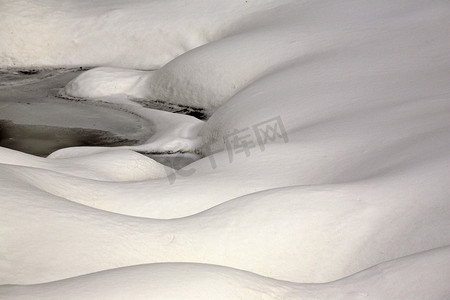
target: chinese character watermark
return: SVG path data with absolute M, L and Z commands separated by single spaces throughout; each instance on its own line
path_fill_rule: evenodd
M 224 136 L 224 140 L 227 152 L 229 157 L 230 163 L 233 161 L 234 154 L 236 154 L 244 152 L 247 157 L 250 156 L 250 149 L 256 146 L 251 133 L 248 132 L 250 128 L 246 128 L 240 130 L 234 129 L 234 131 Z
M 177 166 L 179 164 L 180 160 L 183 160 L 183 154 L 181 153 L 175 153 L 173 159 L 169 161 L 169 165 L 170 169 L 166 169 L 167 178 L 168 178 L 170 184 L 174 183 L 176 179 L 176 176 L 179 175 L 183 177 L 188 177 L 194 174 L 197 171 L 193 168 L 188 169 L 184 168 L 178 169 Z
M 272 119 L 256 124 L 252 126 L 254 132 L 256 136 L 257 142 L 262 152 L 265 150 L 265 145 L 268 141 L 273 142 L 278 139 L 282 139 L 286 143 L 289 141 L 286 130 L 280 116 L 279 116 Z
M 226 150 L 228 154 L 229 162 L 232 163 L 236 155 L 241 155 L 245 154 L 246 158 L 250 156 L 252 151 L 258 146 L 260 151 L 262 152 L 266 150 L 266 144 L 280 141 L 287 143 L 289 140 L 286 129 L 280 116 L 278 116 L 250 126 L 239 129 L 235 129 L 231 132 L 223 136 Z M 175 170 L 174 166 L 177 159 L 183 159 L 180 153 L 179 156 L 174 158 L 174 160 L 171 165 L 172 168 L 167 172 L 169 183 L 172 184 L 176 181 L 176 175 L 187 177 L 195 173 L 195 168 Z M 208 157 L 212 168 L 217 169 L 217 164 L 213 154 L 209 154 Z M 204 146 L 207 152 L 212 153 L 211 148 L 211 144 L 213 144 L 217 141 L 213 139 L 210 143 Z

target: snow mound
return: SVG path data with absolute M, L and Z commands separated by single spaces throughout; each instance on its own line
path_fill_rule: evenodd
M 132 97 L 163 101 L 208 109 L 213 111 L 233 97 L 242 98 L 241 90 L 252 85 L 251 96 L 260 97 L 260 89 L 253 87 L 252 83 L 266 77 L 276 77 L 280 70 L 287 71 L 291 66 L 299 68 L 288 80 L 277 80 L 277 84 L 294 83 L 298 93 L 288 89 L 290 95 L 298 95 L 304 102 L 313 96 L 314 90 L 321 90 L 321 95 L 329 95 L 328 101 L 338 98 L 353 102 L 369 91 L 371 98 L 377 96 L 372 91 L 385 89 L 402 91 L 405 85 L 424 92 L 424 86 L 436 82 L 443 84 L 449 64 L 441 59 L 448 50 L 448 46 L 439 42 L 423 44 L 419 40 L 445 40 L 444 32 L 436 29 L 443 24 L 448 24 L 445 3 L 437 2 L 425 8 L 420 0 L 410 4 L 410 10 L 400 3 L 387 7 L 380 3 L 370 4 L 347 2 L 336 5 L 315 5 L 302 3 L 281 6 L 269 15 L 258 15 L 227 37 L 194 49 L 174 59 L 158 70 L 145 73 L 137 71 L 115 71 L 120 78 L 115 78 L 110 86 L 107 82 L 110 76 L 104 69 L 92 70 L 76 79 L 65 88 L 68 95 L 92 98 L 120 93 Z M 278 108 L 283 107 L 278 101 L 284 99 L 284 89 L 276 88 L 277 95 L 271 96 L 270 102 Z M 269 101 L 261 99 L 256 107 L 268 108 L 261 104 Z M 423 14 L 420 20 L 416 16 L 419 10 Z M 375 32 L 369 31 L 374 27 L 379 29 Z M 411 28 L 411 32 L 407 31 L 401 28 Z M 430 80 L 423 80 L 424 74 Z M 371 103 L 370 99 L 366 99 L 365 103 Z M 335 26 L 324 26 L 331 23 Z M 370 9 L 373 13 L 367 14 Z
M 124 95 L 132 95 L 137 98 L 145 98 L 145 94 L 140 94 L 147 81 L 152 73 L 150 72 L 102 67 L 90 70 L 83 73 L 74 80 L 67 84 L 64 89 L 64 95 L 82 98 L 98 98 L 123 94 Z
M 112 188 L 106 195 L 97 182 L 68 180 L 47 172 L 28 172 L 20 167 L 1 165 L 1 188 L 10 196 L 1 202 L 1 209 L 8 212 L 1 222 L 4 244 L 1 255 L 8 255 L 7 267 L 3 268 L 0 279 L 2 283 L 37 283 L 71 277 L 112 268 L 145 263 L 166 262 L 195 262 L 222 265 L 249 271 L 279 279 L 303 282 L 322 282 L 338 279 L 387 260 L 450 244 L 449 236 L 443 233 L 449 230 L 449 215 L 446 189 L 448 181 L 436 180 L 431 182 L 430 177 L 445 178 L 444 170 L 439 171 L 438 166 L 450 160 L 436 159 L 399 174 L 391 173 L 352 184 L 285 187 L 263 191 L 234 199 L 194 215 L 168 220 L 147 219 L 115 214 L 85 206 L 104 205 L 114 211 L 125 211 L 130 206 L 148 211 L 147 202 L 154 203 L 151 207 L 156 211 L 173 210 L 165 205 L 159 193 L 181 189 L 177 185 L 160 189 L 146 189 L 147 181 L 103 186 Z M 84 199 L 83 205 L 64 198 L 65 194 Z M 177 198 L 182 199 L 183 194 L 175 192 L 177 196 L 172 203 L 173 209 L 178 211 Z M 420 187 L 420 192 L 404 193 L 412 187 Z M 184 200 L 188 206 L 196 197 L 190 196 Z M 47 242 L 42 244 L 43 231 Z M 153 185 L 162 184 L 156 180 Z M 28 251 L 34 248 L 32 256 Z
M 30 287 L 4 286 L 0 291 L 11 295 L 39 291 L 57 298 L 66 283 L 75 298 L 79 293 L 94 298 L 99 292 L 95 278 L 116 290 L 118 277 L 126 284 L 128 273 L 136 290 L 122 290 L 133 298 L 148 277 L 158 287 L 146 289 L 151 296 L 179 298 L 183 287 L 197 297 L 210 297 L 213 286 L 230 298 L 272 297 L 363 298 L 445 298 L 448 294 L 448 248 L 435 249 L 449 245 L 450 115 L 449 5 L 448 1 L 293 1 L 248 3 L 244 1 L 193 1 L 185 13 L 183 1 L 117 2 L 66 1 L 20 2 L 2 1 L 0 35 L 6 46 L 0 46 L 0 65 L 87 65 L 104 66 L 84 73 L 64 87 L 65 95 L 119 107 L 155 124 L 154 135 L 142 145 L 114 148 L 64 148 L 43 159 L 0 148 L 0 204 L 5 216 L 1 219 L 0 282 L 4 284 L 45 284 Z M 206 157 L 180 170 L 166 169 L 154 161 L 129 150 L 149 152 L 201 152 Z M 205 122 L 190 117 L 151 110 L 139 105 L 137 99 L 178 104 L 207 110 L 211 117 Z M 352 276 L 374 265 L 427 250 L 433 251 L 390 262 Z M 115 268 L 162 262 L 175 262 L 107 271 Z M 100 271 L 104 272 L 59 282 L 45 283 Z M 185 262 L 210 265 L 177 264 Z M 277 281 L 286 279 L 300 284 Z M 41 17 L 51 12 L 51 19 Z
M 60 1 L 46 0 L 37 2 L 29 1 L 2 0 L 0 12 L 0 67 L 28 67 L 32 66 L 45 67 L 63 66 L 67 67 L 94 66 L 102 65 L 143 69 L 150 69 L 160 67 L 177 56 L 191 49 L 225 36 L 252 14 L 280 5 L 280 1 L 249 1 L 231 0 L 224 2 L 197 0 L 188 3 L 177 1 L 113 1 L 98 1 L 94 4 L 86 0 L 74 2 L 69 0 Z
M 133 266 L 111 270 L 44 284 L 24 286 L 0 286 L 0 294 L 3 299 L 87 299 L 97 299 L 101 298 L 114 299 L 211 299 L 323 299 L 397 299 L 445 299 L 450 292 L 448 285 L 450 278 L 450 247 L 444 247 L 383 263 L 341 280 L 322 284 L 299 284 L 283 281 L 279 281 L 242 271 L 218 266 L 201 264 L 171 263 Z
M 61 158 L 54 160 L 49 160 L 4 148 L 0 148 L 0 162 L 3 164 L 29 167 L 33 168 L 35 172 L 44 171 L 37 177 L 37 181 L 45 185 L 44 174 L 49 170 L 55 171 L 59 173 L 86 179 L 105 181 L 134 181 L 165 177 L 172 172 L 169 167 L 163 165 L 146 156 L 130 150 L 122 149 L 118 149 L 98 148 L 96 152 L 94 147 L 89 147 L 90 153 L 81 155 L 79 151 L 75 156 L 77 148 L 69 148 L 71 153 L 74 157 Z

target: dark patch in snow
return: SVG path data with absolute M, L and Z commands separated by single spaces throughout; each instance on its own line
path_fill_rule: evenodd
M 192 107 L 176 104 L 168 103 L 163 101 L 155 100 L 138 99 L 134 99 L 133 101 L 140 104 L 144 107 L 159 110 L 192 116 L 198 119 L 203 120 L 208 119 L 209 115 L 204 109 Z
M 34 69 L 30 69 L 28 70 L 19 70 L 18 73 L 26 75 L 32 75 L 37 74 L 41 71 L 40 70 Z
M 163 153 L 138 152 L 155 160 L 156 161 L 171 168 L 178 170 L 202 158 L 202 156 L 198 154 L 190 153 L 167 153 L 169 152 Z
M 44 69 L 34 68 L 30 69 L 8 68 L 0 68 L 0 88 L 9 87 L 19 86 L 24 85 L 35 83 L 45 79 L 57 76 L 61 74 L 73 72 L 80 71 L 88 70 L 90 68 L 79 67 L 81 68 L 62 68 Z
M 138 144 L 139 140 L 131 140 L 104 130 L 77 128 L 68 128 L 52 126 L 38 125 L 30 125 L 16 124 L 10 121 L 0 120 L 0 146 L 39 156 L 44 157 L 57 150 L 68 147 L 81 146 L 128 146 Z

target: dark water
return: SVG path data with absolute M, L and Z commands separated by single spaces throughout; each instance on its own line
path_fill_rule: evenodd
M 37 125 L 31 125 L 15 124 L 10 121 L 0 120 L 0 146 L 16 150 L 30 154 L 44 157 L 57 150 L 63 148 L 77 146 L 117 146 L 134 145 L 138 143 L 138 140 L 131 140 L 114 134 L 110 132 L 95 129 L 73 128 L 66 128 L 53 126 Z
M 69 73 L 79 72 L 88 68 L 55 69 L 44 69 L 32 68 L 30 69 L 0 69 L 0 87 L 11 87 L 29 84 L 41 81 L 50 78 L 58 76 L 62 74 Z
M 138 144 L 140 140 L 131 140 L 107 131 L 93 129 L 75 128 L 66 128 L 53 126 L 39 125 L 31 125 L 15 124 L 10 121 L 0 120 L 0 146 L 20 151 L 26 153 L 38 156 L 45 157 L 57 150 L 68 147 L 83 146 L 130 146 Z M 175 169 L 180 169 L 201 158 L 201 156 L 193 153 L 178 153 L 172 154 L 150 153 L 144 153 L 140 153 L 155 160 L 160 163 Z
M 201 120 L 207 120 L 209 116 L 208 112 L 203 109 L 186 106 L 177 104 L 173 104 L 156 100 L 150 100 L 136 99 L 133 101 L 138 103 L 144 107 L 153 109 L 166 111 L 174 113 L 182 114 L 191 116 Z
M 184 153 L 162 154 L 146 153 L 140 152 L 140 153 L 149 157 L 162 164 L 170 167 L 174 169 L 178 170 L 198 160 L 204 156 L 200 156 L 202 155 L 191 153 Z
M 51 70 L 31 69 L 24 70 L 14 69 L 0 69 L 0 146 L 39 156 L 46 156 L 53 152 L 62 148 L 77 146 L 116 146 L 135 145 L 148 139 L 152 134 L 152 126 L 151 121 L 146 120 L 122 110 L 96 105 L 89 105 L 85 103 L 77 103 L 56 97 L 59 90 L 84 70 L 79 69 L 55 69 Z
M 50 70 L 32 69 L 22 70 L 0 69 L 0 146 L 43 157 L 59 149 L 77 146 L 130 146 L 139 144 L 149 139 L 152 134 L 152 126 L 151 121 L 143 119 L 135 115 L 106 106 L 58 98 L 58 91 L 85 69 L 76 69 L 56 69 Z M 164 154 L 158 153 L 140 153 L 177 170 L 201 158 L 198 154 L 186 153 Z M 135 100 L 144 107 L 194 116 L 200 119 L 204 119 L 208 116 L 203 110 L 155 101 Z

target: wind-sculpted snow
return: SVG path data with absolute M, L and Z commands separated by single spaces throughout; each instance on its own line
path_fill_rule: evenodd
M 144 265 L 116 269 L 44 284 L 0 287 L 0 295 L 5 299 L 79 299 L 97 299 L 101 298 L 114 299 L 144 298 L 151 299 L 179 299 L 180 295 L 186 299 L 325 299 L 444 299 L 450 292 L 447 283 L 449 275 L 449 247 L 444 247 L 410 256 L 393 261 L 386 262 L 341 280 L 322 284 L 297 284 L 290 282 L 275 280 L 239 270 L 204 264 L 171 263 Z M 445 287 L 441 290 L 433 288 L 437 285 Z
M 278 93 L 270 99 L 253 101 L 252 111 L 263 106 L 269 101 L 279 108 L 284 97 L 295 96 L 296 106 L 316 97 L 328 103 L 338 99 L 336 104 L 345 107 L 343 101 L 357 102 L 364 98 L 363 105 L 369 105 L 372 101 L 392 103 L 403 99 L 397 94 L 411 89 L 426 92 L 431 84 L 433 89 L 447 83 L 448 62 L 445 58 L 448 51 L 446 32 L 440 29 L 449 24 L 446 1 L 436 1 L 431 4 L 425 1 L 397 1 L 388 5 L 378 2 L 368 4 L 360 1 L 346 1 L 338 5 L 324 0 L 321 4 L 309 2 L 286 5 L 250 19 L 230 36 L 194 49 L 174 59 L 156 71 L 145 72 L 104 69 L 95 69 L 87 72 L 66 86 L 66 93 L 87 98 L 117 94 L 161 100 L 214 110 L 235 95 L 240 99 L 242 88 L 249 87 L 258 98 L 265 98 L 267 90 Z M 274 84 L 294 84 L 302 93 L 282 89 L 264 88 L 263 92 L 252 84 L 262 78 L 273 82 L 278 72 L 288 72 L 291 66 L 299 68 L 286 80 Z M 382 95 L 390 95 L 384 100 Z
M 0 35 L 2 42 L 0 49 L 0 67 L 64 67 L 97 66 L 101 65 L 147 69 L 157 68 L 183 53 L 189 50 L 225 36 L 231 32 L 248 17 L 260 11 L 268 10 L 288 1 L 272 1 L 268 0 L 250 1 L 231 0 L 227 1 L 211 1 L 195 0 L 188 3 L 176 0 L 162 1 L 98 1 L 94 4 L 88 0 L 82 0 L 75 2 L 68 0 L 59 1 L 47 0 L 37 2 L 30 0 L 19 1 L 13 0 L 1 0 L 0 5 Z
M 11 67 L 99 66 L 76 76 L 58 92 L 59 97 L 118 109 L 150 124 L 153 135 L 138 145 L 115 147 L 77 147 L 61 149 L 43 158 L 0 147 L 0 237 L 0 284 L 20 284 L 0 286 L 0 296 L 16 299 L 39 295 L 44 298 L 68 298 L 229 299 L 443 299 L 448 298 L 450 226 L 449 192 L 450 180 L 450 40 L 446 29 L 450 26 L 450 4 L 446 1 L 260 1 L 196 1 L 98 2 L 44 1 L 39 4 L 29 1 L 1 1 L 0 16 L 0 58 L 0 65 Z M 177 171 L 137 152 L 146 153 L 192 152 L 204 157 Z M 189 116 L 150 109 L 141 104 L 153 102 L 204 110 L 209 118 L 204 122 Z M 1 92 L 13 94 L 11 88 L 3 87 Z
M 3 188 L 10 198 L 2 200 L 2 210 L 10 212 L 4 217 L 3 235 L 5 244 L 2 255 L 9 257 L 1 281 L 7 283 L 35 283 L 60 279 L 122 266 L 159 262 L 199 262 L 233 267 L 280 279 L 303 282 L 321 282 L 337 279 L 383 261 L 448 244 L 450 239 L 441 232 L 449 229 L 447 201 L 448 174 L 439 171 L 435 165 L 449 162 L 448 156 L 445 160 L 434 160 L 398 174 L 388 174 L 352 184 L 284 187 L 252 194 L 231 200 L 200 213 L 178 219 L 164 220 L 135 218 L 90 208 L 48 193 L 27 183 L 29 173 L 17 167 L 4 165 L 1 172 Z M 128 205 L 135 205 L 131 189 L 124 186 L 118 186 L 130 193 Z M 96 202 L 95 194 L 78 191 L 82 196 Z M 404 193 L 412 187 L 419 189 L 420 193 Z M 42 178 L 53 175 L 42 172 Z M 189 198 L 195 204 L 195 195 Z M 95 187 L 95 183 L 83 182 Z M 26 249 L 34 249 L 32 254 Z M 150 202 L 152 195 L 147 193 Z

